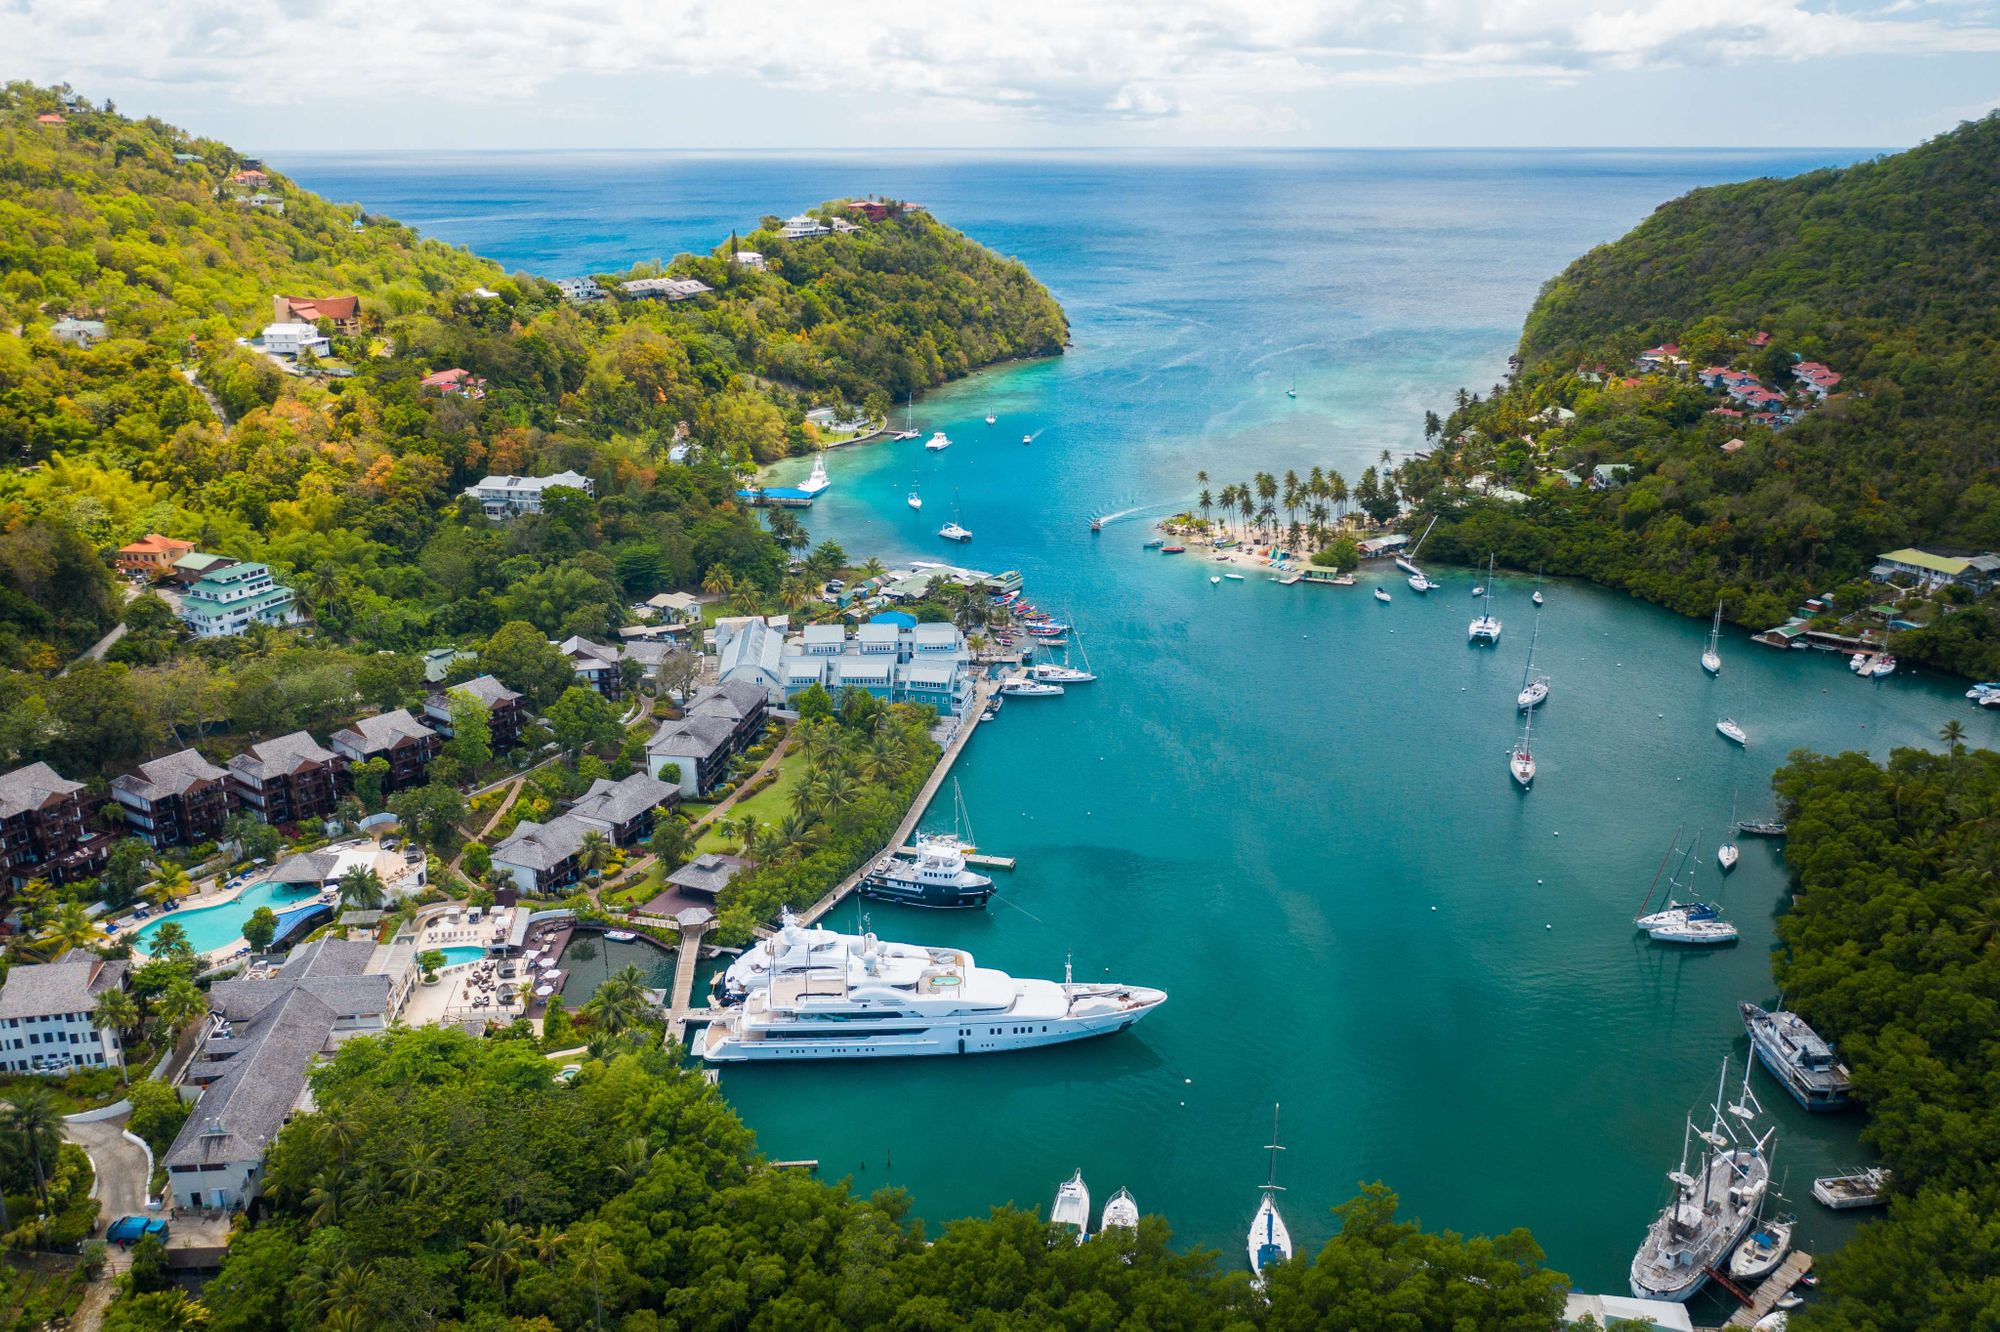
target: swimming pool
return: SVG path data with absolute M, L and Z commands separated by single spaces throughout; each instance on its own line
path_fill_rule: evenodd
M 232 901 L 208 907 L 179 912 L 168 917 L 184 931 L 192 948 L 198 953 L 206 953 L 226 946 L 240 938 L 243 923 L 260 907 L 267 906 L 279 913 L 317 897 L 317 889 L 291 890 L 282 885 L 262 881 L 250 887 Z M 139 950 L 151 953 L 153 939 L 165 919 L 152 921 L 135 936 L 134 944 Z
M 449 967 L 481 960 L 486 956 L 486 951 L 482 946 L 464 945 L 455 945 L 436 950 L 444 954 L 446 960 L 444 966 Z

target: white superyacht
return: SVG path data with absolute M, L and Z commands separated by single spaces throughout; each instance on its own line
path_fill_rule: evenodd
M 965 1054 L 1020 1050 L 1120 1032 L 1166 1002 L 1166 992 L 1135 985 L 1072 982 L 1066 965 L 1064 982 L 1018 978 L 977 964 L 965 949 L 919 946 L 801 926 L 788 914 L 779 933 L 747 950 L 718 979 L 712 1001 L 723 1009 L 694 1040 L 691 1052 L 712 1063 Z

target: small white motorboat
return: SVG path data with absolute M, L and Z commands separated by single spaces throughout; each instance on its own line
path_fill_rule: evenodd
M 1222 580 L 1221 576 L 1211 576 L 1209 580 L 1211 585 L 1219 585 Z
M 1011 679 L 1000 685 L 999 693 L 1010 697 L 1022 697 L 1059 696 L 1065 692 L 1064 687 L 1060 685 L 1031 679 Z
M 630 942 L 636 940 L 636 933 L 628 930 L 608 930 L 604 932 L 604 939 L 617 942 Z
M 1087 1237 L 1090 1206 L 1090 1193 L 1079 1168 L 1071 1178 L 1060 1185 L 1052 1209 L 1050 1219 L 1052 1225 L 1072 1228 L 1076 1231 L 1075 1242 L 1081 1245 Z
M 1102 1213 L 1099 1232 L 1100 1236 L 1114 1227 L 1138 1228 L 1140 1213 L 1135 1200 L 1126 1188 L 1121 1187 L 1106 1204 Z
M 1544 605 L 1544 595 L 1540 590 L 1536 590 L 1531 597 L 1532 603 L 1538 607 Z
M 1021 442 L 1025 445 L 1032 444 L 1034 436 L 1033 434 L 1025 434 Z
M 1747 733 L 1741 726 L 1730 717 L 1724 716 L 1716 722 L 1716 730 L 1727 739 L 1739 745 L 1747 746 Z
M 1244 576 L 1237 573 L 1225 573 L 1222 577 L 1227 580 L 1240 582 L 1244 580 Z
M 1377 587 L 1373 594 L 1376 600 L 1383 603 L 1389 603 L 1391 600 L 1391 595 L 1384 589 Z
M 1783 1214 L 1771 1220 L 1758 1223 L 1730 1257 L 1728 1267 L 1730 1276 L 1739 1282 L 1752 1283 L 1762 1280 L 1778 1267 L 1789 1250 L 1796 1217 L 1790 1214 Z
M 926 442 L 924 447 L 928 451 L 941 451 L 950 447 L 952 442 L 942 430 L 934 432 L 931 438 Z

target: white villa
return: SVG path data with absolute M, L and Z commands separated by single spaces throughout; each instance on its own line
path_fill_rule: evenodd
M 47 964 L 17 964 L 9 970 L 0 991 L 0 1071 L 63 1076 L 77 1069 L 117 1066 L 121 1039 L 115 1031 L 97 1026 L 93 1013 L 99 994 L 124 987 L 129 963 L 121 960 L 105 960 L 86 950 L 72 950 Z
M 788 219 L 784 224 L 780 233 L 785 239 L 800 239 L 830 234 L 832 228 L 807 214 L 801 214 Z
M 786 642 L 781 659 L 781 691 L 787 702 L 816 683 L 837 697 L 848 687 L 858 687 L 887 702 L 931 704 L 941 716 L 954 715 L 970 704 L 974 675 L 971 651 L 963 635 L 950 623 L 920 623 L 911 628 L 892 622 L 876 621 L 861 625 L 850 635 L 842 625 L 806 625 L 801 635 Z M 733 678 L 726 672 L 720 677 L 726 682 Z
M 330 340 L 319 333 L 315 325 L 306 323 L 289 322 L 268 324 L 262 331 L 263 350 L 268 354 L 295 358 L 303 352 L 310 352 L 316 356 L 325 357 L 331 354 Z
M 235 563 L 202 577 L 188 589 L 178 615 L 200 639 L 241 635 L 253 622 L 277 626 L 295 623 L 300 619 L 293 589 L 276 583 L 268 566 L 259 562 Z
M 529 477 L 509 475 L 489 475 L 462 492 L 466 497 L 476 500 L 489 518 L 504 519 L 523 513 L 539 512 L 542 508 L 544 491 L 557 487 L 572 488 L 594 496 L 594 484 L 586 476 L 567 470 L 545 477 Z

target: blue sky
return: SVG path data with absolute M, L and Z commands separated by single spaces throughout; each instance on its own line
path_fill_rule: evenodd
M 385 0 L 0 0 L 0 67 L 7 76 L 70 82 L 81 92 L 259 149 L 523 148 L 804 149 L 875 147 L 1502 146 L 1907 145 L 2000 104 L 2000 0 L 1873 0 L 1853 5 L 1774 0 L 1352 0 L 930 0 L 548 0 L 432 6 Z

